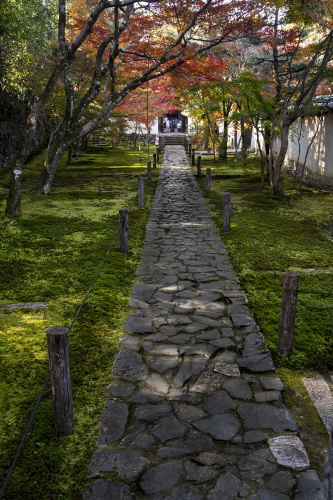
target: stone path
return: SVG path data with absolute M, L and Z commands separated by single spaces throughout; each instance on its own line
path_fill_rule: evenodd
M 292 414 L 281 403 L 282 382 L 274 374 L 273 362 L 264 345 L 264 340 L 248 308 L 246 297 L 231 266 L 226 250 L 217 232 L 182 147 L 167 146 L 149 223 L 138 282 L 134 287 L 130 303 L 134 308 L 125 325 L 126 334 L 120 338 L 120 351 L 116 356 L 113 374 L 120 377 L 118 382 L 110 388 L 110 396 L 101 419 L 96 451 L 90 463 L 89 476 L 94 479 L 83 495 L 84 500 L 110 499 L 199 500 L 232 500 L 237 498 L 256 500 L 319 499 L 321 484 L 315 471 L 311 471 L 309 461 Z

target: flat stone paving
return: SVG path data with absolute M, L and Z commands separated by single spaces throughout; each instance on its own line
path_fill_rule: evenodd
M 111 499 L 198 500 L 229 500 L 238 499 L 259 500 L 320 499 L 321 484 L 315 471 L 311 470 L 309 460 L 292 414 L 281 402 L 282 381 L 274 375 L 273 361 L 247 304 L 247 298 L 239 283 L 188 162 L 184 149 L 180 146 L 167 146 L 149 222 L 138 281 L 133 290 L 130 304 L 134 307 L 126 322 L 125 333 L 120 339 L 120 350 L 115 359 L 114 375 L 119 376 L 119 381 L 110 388 L 110 396 L 101 419 L 96 451 L 91 460 L 88 474 L 93 483 L 83 493 L 83 500 Z

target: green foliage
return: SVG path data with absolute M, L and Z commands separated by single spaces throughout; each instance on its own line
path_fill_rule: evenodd
M 19 2 L 11 0 L 1 0 L 0 7 L 0 43 L 1 47 L 0 58 L 0 90 L 11 94 L 20 95 L 25 93 L 27 87 L 39 86 L 44 72 L 50 43 L 54 36 L 56 5 L 56 0 L 20 0 Z M 31 73 L 33 68 L 38 68 L 38 77 L 34 83 Z
M 332 224 L 333 195 L 310 188 L 301 195 L 293 189 L 293 179 L 286 175 L 284 179 L 285 195 L 280 198 L 269 193 L 268 188 L 261 191 L 257 163 L 257 159 L 247 160 L 248 166 L 246 177 L 237 179 L 216 180 L 208 197 L 215 220 L 220 230 L 233 264 L 243 287 L 247 292 L 250 306 L 272 352 L 277 366 L 296 369 L 309 368 L 323 371 L 333 368 L 332 296 L 299 293 L 297 307 L 295 345 L 293 354 L 287 358 L 282 359 L 277 356 L 277 349 L 281 300 L 281 284 L 253 245 L 236 218 L 232 215 L 230 232 L 222 234 L 222 192 L 230 192 L 233 209 L 262 252 L 280 276 L 287 270 L 297 271 L 300 275 L 299 290 L 333 293 L 332 266 L 332 241 L 327 238 L 321 228 L 326 224 Z
M 0 447 L 2 451 L 0 461 L 0 485 L 4 481 L 48 371 L 47 351 L 45 329 L 54 325 L 69 326 L 107 252 L 118 226 L 118 208 L 130 207 L 137 190 L 137 176 L 146 174 L 147 149 L 143 150 L 140 164 L 140 153 L 121 148 L 115 149 L 91 147 L 87 152 L 74 160 L 72 166 L 66 166 L 64 159 L 57 173 L 52 192 L 46 198 L 35 194 L 34 186 L 37 181 L 43 156 L 38 156 L 26 165 L 23 182 L 26 190 L 22 200 L 23 218 L 12 221 L 5 219 L 1 221 L 0 232 L 1 260 L 0 264 L 1 304 L 42 301 L 50 303 L 48 309 L 39 310 L 27 309 L 0 310 Z M 145 186 L 145 208 L 139 210 L 135 202 L 129 214 L 129 255 L 120 254 L 118 238 L 70 335 L 69 343 L 71 377 L 74 402 L 75 429 L 71 435 L 62 438 L 54 430 L 50 387 L 46 392 L 5 495 L 6 499 L 28 498 L 33 499 L 47 498 L 68 499 L 81 498 L 82 491 L 87 484 L 87 468 L 95 446 L 100 418 L 107 395 L 107 388 L 110 383 L 113 359 L 129 308 L 128 303 L 142 249 L 146 226 L 155 187 L 156 175 L 152 187 Z

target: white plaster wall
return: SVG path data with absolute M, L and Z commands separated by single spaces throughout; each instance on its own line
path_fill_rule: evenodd
M 305 172 L 310 174 L 314 178 L 332 183 L 333 179 L 333 115 L 323 116 L 321 123 L 319 117 L 312 117 L 304 119 L 301 130 L 301 120 L 299 119 L 294 123 L 289 136 L 289 144 L 285 162 L 285 165 L 295 169 L 298 157 L 299 155 L 299 165 L 303 166 L 309 145 L 315 134 L 313 142 L 308 152 L 305 167 Z M 279 142 L 278 140 L 274 148 L 278 153 Z
M 320 124 L 320 117 L 311 117 L 304 119 L 301 131 L 301 120 L 299 119 L 295 122 L 291 128 L 289 136 L 289 144 L 285 161 L 285 165 L 295 170 L 298 157 L 299 155 L 299 169 L 304 165 L 305 158 L 308 147 L 318 127 L 318 131 L 308 153 L 304 172 L 317 179 L 333 184 L 333 115 L 326 115 Z M 254 129 L 252 136 L 252 147 L 258 152 L 257 137 Z M 276 138 L 274 142 L 274 152 L 277 154 L 280 148 L 280 139 Z M 263 139 L 260 139 L 262 145 L 263 147 Z M 300 155 L 299 152 L 299 144 L 300 146 Z

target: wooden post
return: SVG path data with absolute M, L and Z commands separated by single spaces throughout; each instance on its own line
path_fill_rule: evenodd
M 154 153 L 153 156 L 153 169 L 156 169 L 156 153 Z
M 211 186 L 211 168 L 207 168 L 206 171 L 206 191 L 207 193 L 210 192 Z
M 193 149 L 192 152 L 192 166 L 195 166 L 195 149 Z
M 53 402 L 53 411 L 55 424 L 55 428 L 62 434 L 68 434 L 74 429 L 74 423 L 71 385 L 69 365 L 68 337 L 67 328 L 63 326 L 54 326 L 46 329 L 47 343 L 48 347 L 49 365 L 51 369 L 56 355 L 58 359 L 55 363 L 51 376 L 51 382 Z
M 294 342 L 297 295 L 299 273 L 288 271 L 283 274 L 283 285 L 282 300 L 279 332 L 278 353 L 279 357 L 285 357 L 292 353 Z
M 193 144 L 189 143 L 188 148 L 188 153 L 190 157 L 191 155 L 191 153 L 192 145 Z
M 157 147 L 156 154 L 156 159 L 158 163 L 159 161 L 160 149 L 158 148 Z
M 128 210 L 126 209 L 120 209 L 119 212 L 119 223 L 120 245 L 120 251 L 125 254 L 128 254 L 128 226 L 129 228 L 128 221 Z
M 144 206 L 144 177 L 138 177 L 138 208 L 143 208 Z
M 230 230 L 230 221 L 231 201 L 231 194 L 227 192 L 226 192 L 224 193 L 223 194 L 223 231 L 226 232 Z
M 201 156 L 199 155 L 197 159 L 197 175 L 200 176 L 201 174 Z
M 147 182 L 150 186 L 151 184 L 151 164 L 150 160 L 147 164 Z

